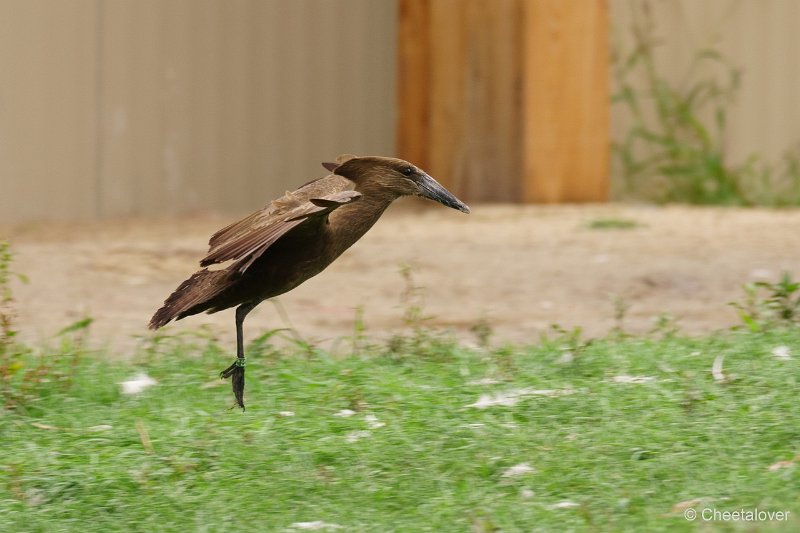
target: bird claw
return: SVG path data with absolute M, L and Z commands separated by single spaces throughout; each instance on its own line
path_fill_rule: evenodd
M 236 405 L 244 410 L 246 409 L 243 401 L 243 397 L 245 380 L 245 358 L 240 357 L 230 366 L 219 374 L 222 379 L 231 378 L 232 388 L 236 401 Z

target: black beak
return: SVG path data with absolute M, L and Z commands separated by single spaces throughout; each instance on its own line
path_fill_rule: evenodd
M 423 174 L 422 178 L 418 183 L 420 190 L 420 196 L 430 199 L 452 208 L 456 209 L 465 213 L 470 213 L 469 207 L 458 199 L 433 178 L 427 174 Z

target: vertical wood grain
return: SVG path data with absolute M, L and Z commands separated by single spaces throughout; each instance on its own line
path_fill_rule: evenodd
M 425 164 L 437 179 L 467 200 L 553 202 L 606 200 L 608 184 L 608 79 L 607 6 L 604 0 L 562 2 L 557 0 L 400 0 L 400 14 L 398 152 Z M 415 74 L 427 82 L 422 86 L 412 85 Z
M 524 40 L 523 152 L 524 156 L 523 200 L 530 202 L 552 203 L 566 202 L 602 201 L 607 199 L 609 183 L 609 102 L 608 79 L 609 52 L 608 35 L 608 7 L 605 0 L 595 0 L 588 2 L 564 2 L 560 0 L 535 0 L 524 4 L 525 35 Z
M 400 4 L 400 37 L 398 59 L 398 153 L 423 167 L 458 195 L 474 199 L 508 201 L 518 196 L 519 154 L 519 93 L 521 74 L 518 63 L 520 38 L 519 0 L 402 0 Z
M 431 100 L 429 96 L 431 80 L 430 41 L 431 9 L 431 0 L 400 0 L 398 20 L 397 89 L 397 118 L 396 125 L 397 153 L 399 157 L 412 161 L 424 168 L 428 169 L 430 165 L 429 157 Z
M 463 183 L 462 174 L 464 170 L 463 163 L 469 160 L 465 144 L 465 91 L 466 87 L 467 55 L 465 28 L 465 5 L 459 0 L 435 0 L 431 6 L 431 31 L 435 33 L 435 38 L 429 38 L 430 47 L 431 75 L 429 82 L 430 116 L 429 136 L 428 171 L 458 196 L 464 196 L 459 184 Z

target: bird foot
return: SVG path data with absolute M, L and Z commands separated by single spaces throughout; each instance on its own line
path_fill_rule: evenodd
M 236 405 L 245 411 L 245 406 L 243 401 L 243 397 L 245 380 L 245 357 L 240 357 L 231 365 L 220 373 L 220 377 L 223 379 L 231 378 L 233 392 L 236 400 Z

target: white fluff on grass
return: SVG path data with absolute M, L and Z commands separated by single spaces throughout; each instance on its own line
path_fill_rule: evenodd
M 794 467 L 800 460 L 800 453 L 793 458 L 789 460 L 785 460 L 779 461 L 769 466 L 768 471 L 773 472 L 785 468 Z
M 656 378 L 651 376 L 637 376 L 623 375 L 613 376 L 612 381 L 616 383 L 629 384 L 642 384 L 654 382 L 656 381 Z
M 379 420 L 374 414 L 368 414 L 365 416 L 365 420 L 370 429 L 377 429 L 385 426 L 385 423 L 379 421 Z
M 371 432 L 367 430 L 360 430 L 358 431 L 354 431 L 346 435 L 345 440 L 349 443 L 353 443 L 364 438 L 367 438 L 371 436 Z
M 568 501 L 562 501 L 557 503 L 550 506 L 551 509 L 565 509 L 579 507 L 580 504 L 570 501 L 566 500 Z
M 349 409 L 343 409 L 333 414 L 333 416 L 345 418 L 350 417 L 356 414 L 357 413 L 353 410 Z
M 515 405 L 522 399 L 529 396 L 542 396 L 553 397 L 567 395 L 575 393 L 572 389 L 542 389 L 523 388 L 519 389 L 513 389 L 492 394 L 481 394 L 477 401 L 466 406 L 482 409 L 495 406 L 511 406 Z
M 706 505 L 714 501 L 715 498 L 703 497 L 701 498 L 696 498 L 679 502 L 673 505 L 670 511 L 672 513 L 682 513 L 690 508 L 695 508 L 702 505 Z
M 493 378 L 486 377 L 478 379 L 467 382 L 467 385 L 480 386 L 485 386 L 497 384 L 501 383 L 501 381 Z
M 575 361 L 574 360 L 574 354 L 570 351 L 566 351 L 557 359 L 556 363 L 558 364 L 565 365 L 570 364 Z
M 372 433 L 370 430 L 374 430 L 385 426 L 386 424 L 382 422 L 373 414 L 368 414 L 364 416 L 364 420 L 369 429 L 367 430 L 359 430 L 348 433 L 345 437 L 346 442 L 352 443 L 362 439 L 370 437 Z M 340 416 L 349 417 L 353 415 L 347 414 L 342 415 L 336 412 L 335 416 Z M 343 411 L 349 411 L 348 409 Z
M 344 527 L 337 524 L 328 523 L 321 521 L 311 521 L 307 522 L 296 522 L 290 525 L 288 529 L 309 530 L 325 530 L 340 529 Z
M 120 382 L 123 394 L 131 394 L 131 395 L 140 393 L 147 388 L 157 384 L 156 380 L 143 373 L 139 373 L 131 379 L 126 381 Z
M 718 355 L 714 360 L 711 371 L 713 377 L 715 381 L 720 382 L 726 381 L 726 377 L 723 371 L 723 366 L 724 356 Z
M 527 463 L 520 463 L 509 468 L 504 471 L 501 477 L 506 478 L 516 477 L 527 474 L 534 473 L 536 470 Z
M 774 348 L 771 353 L 775 358 L 782 359 L 791 359 L 791 353 L 789 347 L 784 345 L 782 345 Z

